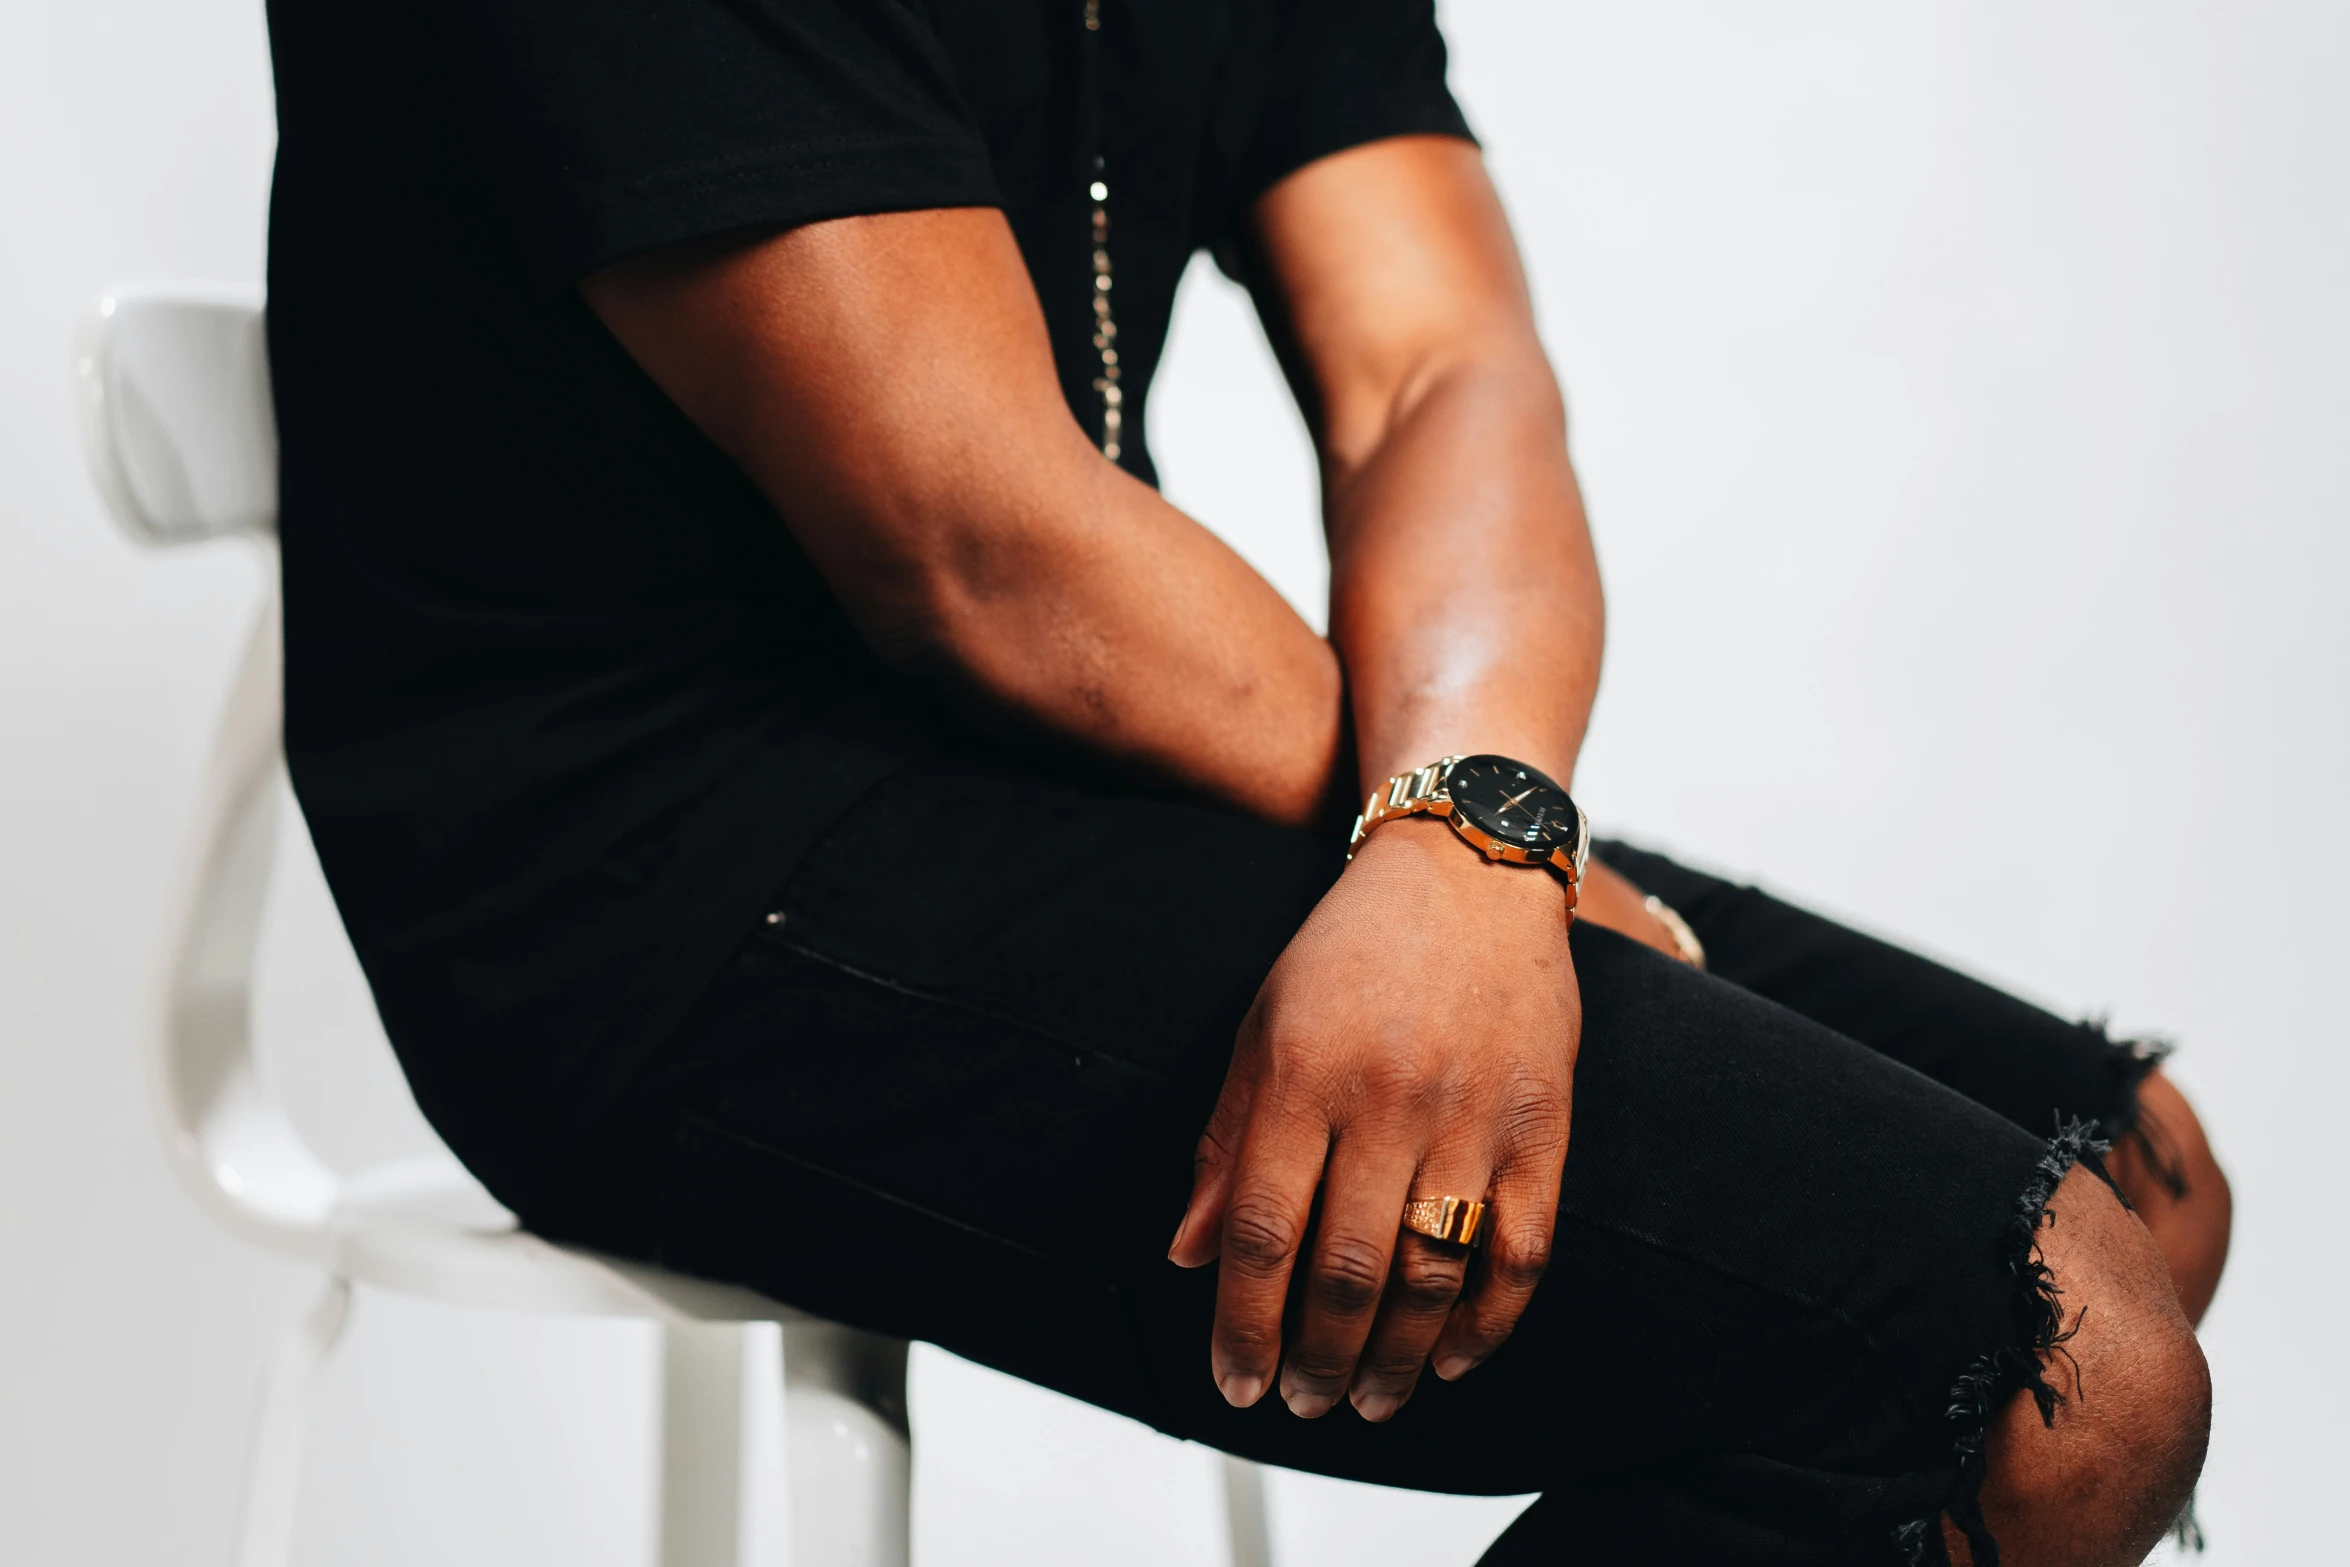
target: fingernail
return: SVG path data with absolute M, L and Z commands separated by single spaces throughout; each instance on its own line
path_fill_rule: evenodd
M 1475 1358 L 1461 1354 L 1454 1354 L 1437 1359 L 1433 1367 L 1439 1377 L 1447 1382 L 1456 1381 L 1480 1363 Z
M 1285 1388 L 1283 1392 L 1284 1402 L 1293 1414 L 1303 1419 L 1317 1419 L 1329 1412 L 1336 1402 L 1334 1397 L 1301 1390 L 1293 1390 Z
M 1265 1384 L 1262 1378 L 1243 1375 L 1233 1375 L 1219 1379 L 1218 1386 L 1230 1405 L 1240 1408 L 1251 1407 L 1260 1399 L 1265 1389 Z
M 1387 1421 L 1401 1406 L 1403 1400 L 1391 1394 L 1381 1393 L 1366 1396 L 1357 1400 L 1355 1406 L 1359 1414 L 1367 1421 L 1376 1423 Z

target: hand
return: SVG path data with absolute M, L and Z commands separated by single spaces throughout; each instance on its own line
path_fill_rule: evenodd
M 1490 863 L 1467 850 L 1440 821 L 1392 821 L 1371 836 L 1277 961 L 1239 1031 L 1232 1068 L 1198 1150 L 1194 1192 L 1170 1253 L 1184 1267 L 1221 1259 L 1211 1357 L 1217 1383 L 1233 1405 L 1254 1405 L 1280 1369 L 1282 1396 L 1295 1413 L 1314 1418 L 1348 1396 L 1366 1419 L 1385 1420 L 1408 1399 L 1429 1359 L 1451 1381 L 1492 1355 L 1522 1314 L 1548 1258 L 1568 1134 L 1581 1005 L 1568 949 L 1565 890 L 1550 872 Z M 1473 1269 L 1463 1251 L 1399 1230 L 1406 1199 L 1447 1194 L 1488 1199 L 1488 1238 Z M 1306 1277 L 1284 1350 L 1284 1300 L 1301 1261 Z M 1318 1227 L 1307 1235 L 1317 1187 L 1322 1201 Z

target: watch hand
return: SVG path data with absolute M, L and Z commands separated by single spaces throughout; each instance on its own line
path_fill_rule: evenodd
M 1540 786 L 1536 785 L 1506 800 L 1499 809 L 1504 813 L 1509 809 L 1517 805 Z

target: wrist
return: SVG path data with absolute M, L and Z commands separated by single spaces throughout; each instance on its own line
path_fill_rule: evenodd
M 1387 735 L 1374 747 L 1358 746 L 1354 762 L 1358 785 L 1354 799 L 1383 788 L 1394 775 L 1411 772 L 1439 756 L 1503 755 L 1538 765 L 1557 786 L 1570 790 L 1580 744 L 1580 734 L 1568 739 L 1547 730 L 1537 733 L 1522 725 L 1460 724 L 1440 723 L 1429 726 L 1438 732 L 1436 738 L 1411 737 L 1400 742 Z
M 1548 868 L 1495 861 L 1474 849 L 1442 818 L 1426 815 L 1391 819 L 1361 841 L 1345 874 L 1376 882 L 1409 882 L 1421 888 L 1436 888 L 1443 907 L 1478 919 L 1489 911 L 1515 910 L 1563 927 L 1572 908 L 1567 885 Z
M 1350 859 L 1380 828 L 1407 820 L 1439 818 L 1453 835 L 1485 860 L 1513 867 L 1539 867 L 1554 876 L 1564 893 L 1569 918 L 1574 914 L 1589 843 L 1588 824 L 1580 808 L 1562 787 L 1529 762 L 1491 753 L 1447 757 L 1393 777 L 1370 795 L 1350 837 Z

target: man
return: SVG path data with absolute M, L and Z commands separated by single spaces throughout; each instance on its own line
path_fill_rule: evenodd
M 2142 1051 L 1766 898 L 1589 835 L 1567 792 L 1600 666 L 1602 600 L 1551 375 L 1506 224 L 1454 102 L 1428 0 L 497 0 L 398 20 L 281 0 L 271 8 L 283 131 L 271 244 L 271 336 L 283 435 L 289 758 L 323 862 L 421 1105 L 476 1172 L 541 1231 L 748 1283 L 840 1320 L 925 1339 L 1191 1437 L 1280 1464 L 1431 1489 L 1543 1493 L 1487 1560 L 2134 1562 L 2180 1513 L 2201 1462 L 2209 1389 L 2191 1329 L 2225 1256 L 2227 1191 L 2190 1111 Z M 1320 449 L 1333 573 L 1328 639 L 1151 485 L 1143 415 L 1178 276 L 1203 245 L 1253 289 Z

